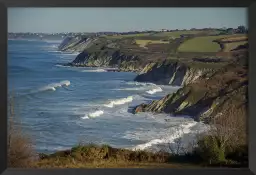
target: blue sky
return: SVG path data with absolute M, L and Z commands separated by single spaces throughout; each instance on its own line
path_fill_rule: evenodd
M 121 32 L 137 30 L 148 30 L 171 29 L 185 29 L 211 27 L 236 27 L 239 25 L 243 25 L 247 26 L 247 8 L 8 8 L 8 32 L 45 32 L 49 33 L 54 32 L 89 32 L 110 31 Z

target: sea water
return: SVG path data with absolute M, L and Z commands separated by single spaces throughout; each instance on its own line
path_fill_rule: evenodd
M 130 72 L 108 72 L 103 68 L 85 68 L 62 66 L 62 63 L 67 63 L 73 61 L 77 54 L 59 52 L 57 48 L 61 41 L 19 40 L 8 40 L 8 93 L 14 97 L 16 117 L 20 120 L 24 129 L 32 139 L 36 151 L 45 153 L 49 153 L 59 150 L 68 149 L 80 143 L 84 143 L 107 144 L 111 146 L 119 148 L 138 149 L 148 149 L 154 151 L 158 151 L 164 149 L 168 149 L 170 145 L 174 143 L 176 139 L 182 139 L 183 144 L 188 144 L 193 140 L 196 133 L 206 130 L 207 126 L 201 123 L 196 122 L 188 116 L 183 116 L 173 117 L 168 114 L 163 114 L 141 113 L 134 115 L 131 111 L 134 106 L 143 103 L 149 103 L 150 101 L 159 99 L 167 94 L 175 92 L 179 87 L 165 86 L 156 85 L 151 83 L 141 83 L 133 81 L 137 74 Z

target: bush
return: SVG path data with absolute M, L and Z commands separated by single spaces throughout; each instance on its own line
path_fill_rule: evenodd
M 20 128 L 20 123 L 15 115 L 14 110 L 14 102 L 10 97 L 9 106 L 8 104 L 9 109 L 8 122 L 8 135 L 7 156 L 7 163 L 8 167 L 17 168 L 22 168 L 29 167 L 31 162 L 33 161 L 33 158 L 35 158 L 34 153 L 32 147 L 31 141 L 28 136 L 23 133 L 21 127 Z
M 245 108 L 241 107 L 239 108 L 236 106 L 232 106 L 225 111 L 219 118 L 214 119 L 212 124 L 212 128 L 209 133 L 209 134 L 200 138 L 198 142 L 198 146 L 195 150 L 196 154 L 200 155 L 203 161 L 209 164 L 230 164 L 237 163 L 243 165 L 248 164 L 248 146 L 246 136 L 246 117 Z

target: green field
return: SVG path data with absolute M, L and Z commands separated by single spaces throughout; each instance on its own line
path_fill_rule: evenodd
M 140 47 L 144 47 L 148 44 L 167 44 L 170 42 L 158 40 L 136 40 L 136 45 L 137 43 Z
M 165 36 L 174 38 L 178 38 L 181 36 L 179 35 L 186 34 L 197 34 L 203 32 L 201 31 L 191 31 L 187 30 L 189 31 L 179 31 L 167 32 L 163 32 L 152 35 L 155 36 Z
M 119 39 L 123 38 L 134 37 L 148 36 L 151 34 L 149 33 L 140 33 L 138 34 L 130 34 L 124 35 L 110 36 L 108 35 L 104 37 L 108 38 Z
M 241 36 L 239 35 L 220 35 L 218 36 L 211 36 L 197 37 L 189 40 L 180 45 L 180 46 L 178 49 L 179 52 L 217 52 L 221 50 L 219 43 L 213 42 L 214 40 L 223 38 L 233 36 Z

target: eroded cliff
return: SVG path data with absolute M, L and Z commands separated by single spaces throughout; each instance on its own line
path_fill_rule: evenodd
M 246 106 L 247 102 L 247 88 L 248 86 L 247 71 L 246 67 L 242 67 L 241 65 L 234 64 L 230 64 L 212 74 L 209 78 L 198 78 L 198 80 L 179 89 L 176 93 L 170 94 L 162 98 L 163 99 L 153 101 L 149 104 L 142 104 L 136 107 L 134 110 L 135 113 L 142 112 L 160 112 L 169 113 L 175 115 L 185 115 L 192 116 L 196 120 L 201 120 L 207 122 L 212 118 L 222 114 L 224 110 L 228 110 L 232 105 L 232 107 L 236 106 L 238 108 Z

